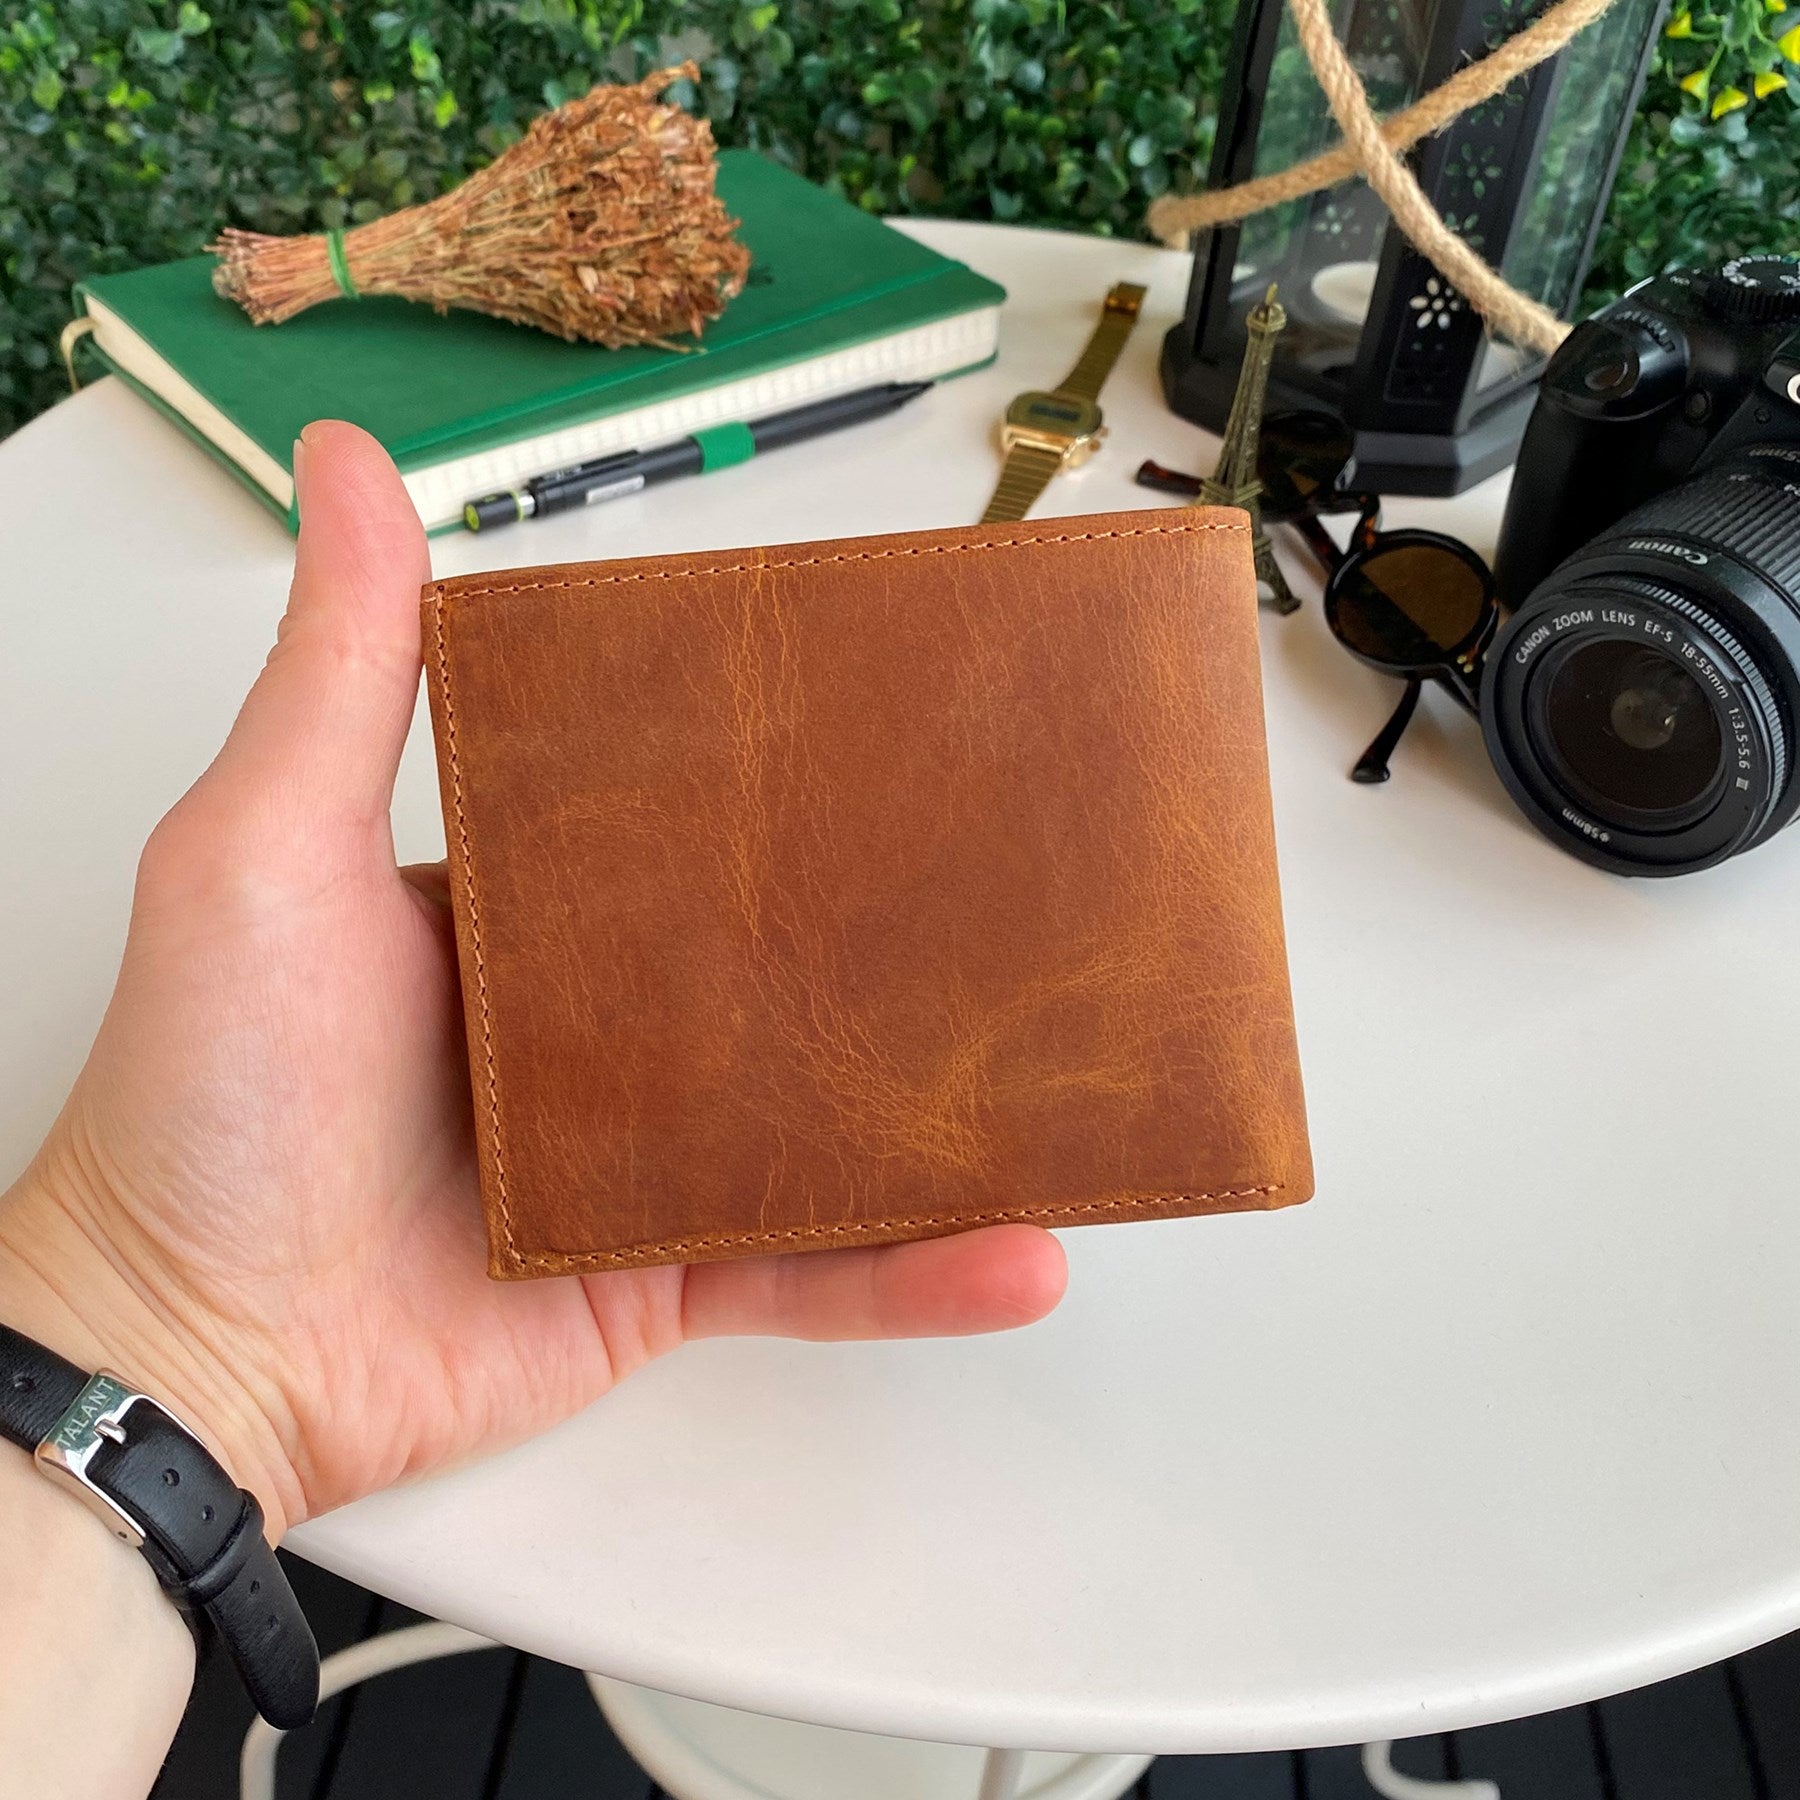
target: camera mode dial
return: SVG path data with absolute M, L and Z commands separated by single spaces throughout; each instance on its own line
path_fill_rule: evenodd
M 1708 307 L 1721 318 L 1752 323 L 1774 323 L 1800 318 L 1800 261 L 1773 254 L 1737 256 L 1706 277 L 1703 293 Z

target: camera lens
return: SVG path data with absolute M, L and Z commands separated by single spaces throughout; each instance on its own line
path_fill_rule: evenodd
M 1674 874 L 1707 867 L 1768 839 L 1800 810 L 1792 747 L 1800 703 L 1800 452 L 1772 445 L 1744 451 L 1664 493 L 1589 542 L 1555 570 L 1528 596 L 1496 639 L 1486 663 L 1481 713 L 1490 756 L 1510 792 L 1538 828 L 1582 858 L 1625 874 Z
M 1663 821 L 1686 812 L 1708 795 L 1723 773 L 1724 739 L 1718 714 L 1700 683 L 1667 652 L 1622 639 L 1599 639 L 1574 647 L 1548 675 L 1543 707 L 1545 736 L 1559 766 L 1593 813 L 1615 820 Z

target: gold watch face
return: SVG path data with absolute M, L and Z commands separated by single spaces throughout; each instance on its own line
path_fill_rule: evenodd
M 1007 409 L 1005 424 L 1009 432 L 1057 442 L 1069 449 L 1082 444 L 1090 451 L 1101 430 L 1102 414 L 1093 402 L 1070 395 L 1044 391 L 1029 391 L 1016 396 Z

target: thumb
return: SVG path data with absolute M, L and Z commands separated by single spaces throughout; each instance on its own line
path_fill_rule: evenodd
M 312 830 L 385 830 L 399 758 L 413 717 L 420 669 L 420 588 L 431 576 L 425 540 L 417 513 L 388 454 L 371 435 L 345 422 L 321 421 L 307 426 L 294 450 L 300 529 L 293 583 L 275 645 L 206 781 L 213 797 L 277 821 L 285 834 L 304 822 L 312 851 L 320 849 Z

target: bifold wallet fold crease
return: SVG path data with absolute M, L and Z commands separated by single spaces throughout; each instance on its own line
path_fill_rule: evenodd
M 516 1277 L 897 1241 L 1012 1220 L 1059 1226 L 1287 1205 L 1312 1191 L 1270 821 L 1250 534 L 1240 512 L 1176 509 L 510 572 L 434 582 L 423 593 L 424 652 L 438 753 L 492 1274 Z

